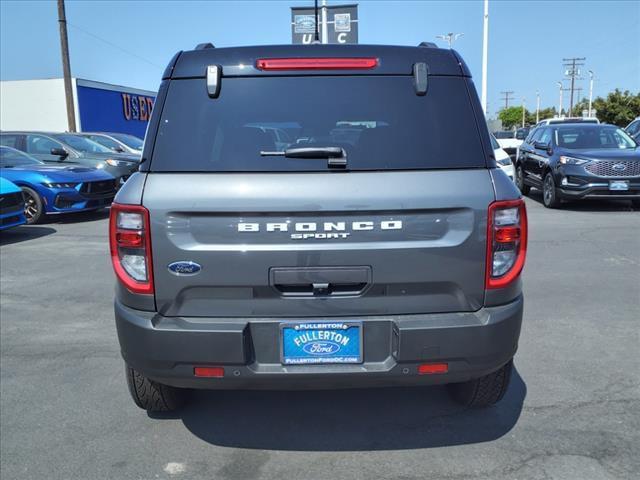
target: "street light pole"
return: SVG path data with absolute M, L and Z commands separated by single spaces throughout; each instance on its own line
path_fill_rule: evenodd
M 561 82 L 557 82 L 557 84 L 559 87 L 559 100 L 558 117 L 560 117 L 562 116 L 563 96 L 563 86 Z
M 321 20 L 322 30 L 321 41 L 324 45 L 328 43 L 328 35 L 327 12 L 327 5 L 326 0 L 322 0 L 321 9 L 321 14 L 322 18 Z
M 522 126 L 524 129 L 525 125 L 525 114 L 526 110 L 525 107 L 525 99 L 523 96 L 522 101 Z
M 488 56 L 488 39 L 489 17 L 489 0 L 484 0 L 483 35 L 483 45 L 482 68 L 481 102 L 481 106 L 486 117 L 487 114 L 487 78 Z
M 594 74 L 592 70 L 588 71 L 590 77 L 589 96 L 588 113 L 588 117 L 591 118 L 592 116 L 592 106 L 593 86 Z
M 540 98 L 539 91 L 536 91 L 536 125 L 539 121 L 539 117 L 540 103 Z

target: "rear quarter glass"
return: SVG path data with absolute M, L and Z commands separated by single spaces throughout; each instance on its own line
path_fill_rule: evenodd
M 339 146 L 347 152 L 348 170 L 407 170 L 487 167 L 468 91 L 463 77 L 430 76 L 427 95 L 416 96 L 411 76 L 348 76 L 256 77 L 223 78 L 220 97 L 213 99 L 207 96 L 204 79 L 179 79 L 170 82 L 157 133 L 150 169 L 156 172 L 273 172 L 328 171 L 326 159 L 293 159 L 260 155 L 260 151 L 280 151 L 290 147 Z

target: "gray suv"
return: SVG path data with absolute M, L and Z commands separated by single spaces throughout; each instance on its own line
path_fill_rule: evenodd
M 527 227 L 525 206 L 516 187 L 496 165 L 487 127 L 468 68 L 455 51 L 428 46 L 410 47 L 347 45 L 274 46 L 215 49 L 210 44 L 176 54 L 165 71 L 145 141 L 140 171 L 132 176 L 117 195 L 110 217 L 111 256 L 117 279 L 115 317 L 129 387 L 136 405 L 151 412 L 178 409 L 189 389 L 324 389 L 345 387 L 448 384 L 455 399 L 469 406 L 487 406 L 500 400 L 507 389 L 521 326 L 523 301 L 520 276 L 525 259 Z

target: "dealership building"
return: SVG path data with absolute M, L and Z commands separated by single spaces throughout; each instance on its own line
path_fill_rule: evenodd
M 146 129 L 155 100 L 156 92 L 137 89 L 77 78 L 72 78 L 72 88 L 77 131 L 103 131 L 129 133 L 144 139 Z M 4 131 L 11 130 L 68 131 L 64 83 L 62 77 L 53 79 L 5 81 L 0 81 L 0 129 Z

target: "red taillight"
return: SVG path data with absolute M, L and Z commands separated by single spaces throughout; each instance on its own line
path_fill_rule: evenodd
M 224 367 L 194 367 L 194 375 L 197 377 L 220 378 L 224 377 Z
M 523 199 L 509 201 L 498 201 L 491 204 L 488 209 L 487 228 L 487 249 L 485 287 L 489 289 L 504 288 L 519 277 L 525 263 L 527 240 L 527 220 L 525 203 Z
M 422 364 L 418 366 L 418 375 L 435 374 L 443 374 L 448 372 L 448 363 L 430 363 L 428 364 Z
M 111 257 L 114 270 L 119 281 L 129 290 L 134 293 L 149 294 L 154 294 L 150 232 L 149 212 L 146 208 L 136 205 L 126 205 L 114 203 L 111 205 L 109 234 Z
M 143 246 L 143 237 L 141 232 L 128 232 L 116 231 L 116 244 L 121 247 L 139 248 Z
M 317 57 L 315 58 L 265 58 L 256 60 L 256 66 L 259 70 L 272 71 L 297 70 L 347 70 L 370 69 L 375 68 L 378 64 L 378 59 L 366 57 L 354 58 L 327 58 Z

